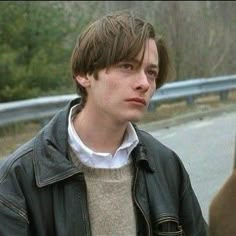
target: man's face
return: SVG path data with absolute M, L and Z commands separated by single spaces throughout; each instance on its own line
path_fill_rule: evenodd
M 138 63 L 141 61 L 142 53 L 140 52 L 134 60 L 128 61 L 123 61 L 115 65 L 111 66 L 108 70 L 104 69 L 98 72 L 98 80 L 94 80 L 93 76 L 88 76 L 88 83 L 86 87 L 88 94 L 88 98 L 85 107 L 89 108 L 98 119 L 111 120 L 117 122 L 139 121 L 142 117 L 147 108 L 151 98 L 156 88 L 156 79 L 158 72 L 158 54 L 156 44 L 153 39 L 149 39 L 145 45 L 145 52 L 141 67 Z

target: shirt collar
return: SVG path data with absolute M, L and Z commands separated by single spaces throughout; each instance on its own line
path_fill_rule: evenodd
M 122 143 L 118 149 L 117 151 L 123 149 L 127 149 L 129 153 L 133 150 L 134 147 L 138 144 L 139 140 L 135 130 L 131 123 L 129 121 L 127 128 L 124 138 L 123 142 Z
M 93 151 L 84 144 L 78 135 L 74 127 L 73 122 L 74 117 L 77 112 L 77 109 L 78 105 L 76 105 L 71 108 L 68 118 L 68 138 L 69 143 L 74 151 L 78 154 L 82 153 L 86 153 L 89 157 L 90 156 L 93 154 Z

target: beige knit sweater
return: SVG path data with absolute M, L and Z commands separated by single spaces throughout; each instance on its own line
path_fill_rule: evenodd
M 74 153 L 71 153 L 72 159 L 76 166 L 78 166 L 84 172 L 87 189 L 87 196 L 91 229 L 92 235 L 95 236 L 113 236 L 136 235 L 136 228 L 135 211 L 132 198 L 132 182 L 134 173 L 133 164 L 131 163 L 123 167 L 115 169 L 109 169 L 93 168 L 83 165 L 75 155 Z

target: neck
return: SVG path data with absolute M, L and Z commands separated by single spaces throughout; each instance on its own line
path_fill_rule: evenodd
M 110 119 L 102 117 L 98 120 L 98 116 L 94 116 L 91 111 L 90 113 L 85 106 L 82 111 L 75 117 L 74 122 L 74 126 L 77 133 L 84 144 L 92 150 L 96 152 L 103 152 L 110 153 L 114 154 L 118 147 L 121 145 L 128 123 L 116 122 Z

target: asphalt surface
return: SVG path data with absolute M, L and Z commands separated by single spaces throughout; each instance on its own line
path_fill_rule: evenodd
M 194 115 L 188 117 L 188 119 L 183 117 L 177 119 L 178 121 L 169 120 L 169 122 L 162 123 L 158 122 L 154 124 L 146 126 L 146 131 L 147 131 L 160 141 L 175 151 L 180 157 L 189 173 L 193 188 L 197 196 L 205 218 L 208 222 L 208 216 L 209 204 L 214 196 L 232 172 L 234 160 L 234 147 L 236 140 L 236 114 L 235 109 L 227 109 L 216 112 L 209 112 L 209 114 L 199 115 L 194 117 Z M 145 129 L 145 125 L 141 128 Z

